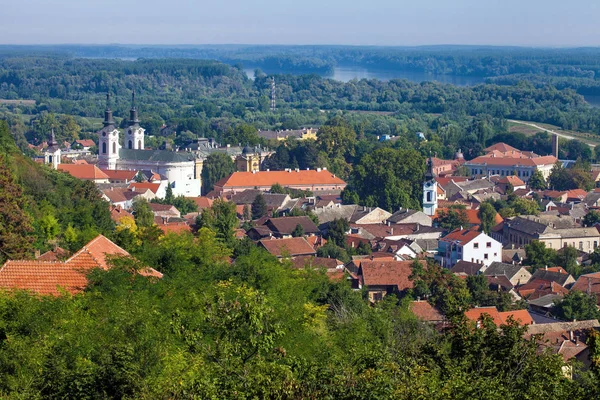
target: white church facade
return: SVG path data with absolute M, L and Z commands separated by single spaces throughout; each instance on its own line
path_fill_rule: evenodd
M 107 94 L 107 107 L 103 123 L 104 127 L 97 132 L 99 140 L 98 149 L 98 165 L 99 169 L 118 170 L 151 170 L 165 177 L 171 185 L 174 196 L 182 195 L 188 197 L 200 196 L 201 190 L 201 163 L 197 162 L 194 154 L 187 152 L 176 152 L 165 150 L 145 150 L 144 145 L 145 130 L 141 127 L 135 103 L 135 92 L 132 99 L 132 107 L 130 111 L 129 126 L 125 129 L 124 146 L 121 145 L 120 136 L 120 131 L 116 128 L 109 102 L 111 98 Z
M 437 184 L 433 171 L 433 161 L 430 156 L 427 162 L 427 170 L 423 187 L 423 212 L 430 217 L 435 215 L 436 211 L 438 207 Z

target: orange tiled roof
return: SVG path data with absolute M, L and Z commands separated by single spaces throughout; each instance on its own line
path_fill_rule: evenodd
M 510 157 L 498 157 L 480 156 L 466 163 L 469 165 L 483 165 L 485 164 L 489 166 L 527 166 L 550 165 L 555 164 L 558 160 L 553 156 L 543 156 L 530 158 Z
M 427 301 L 412 301 L 410 304 L 410 309 L 417 318 L 423 321 L 441 321 L 445 318 L 438 309 L 433 306 Z
M 470 320 L 475 322 L 479 320 L 483 314 L 488 314 L 492 319 L 494 323 L 498 326 L 504 324 L 504 320 L 502 318 L 500 314 L 495 307 L 478 307 L 465 311 L 465 317 Z
M 451 232 L 440 240 L 446 242 L 457 242 L 462 245 L 464 245 L 470 242 L 480 235 L 482 233 L 475 230 L 457 229 Z
M 467 209 L 465 210 L 467 217 L 468 223 L 472 225 L 481 225 L 481 220 L 479 216 L 479 211 L 472 209 Z M 435 213 L 433 217 L 434 221 L 437 217 L 438 219 L 442 211 L 448 212 L 449 208 L 438 208 Z M 500 214 L 496 213 L 495 218 L 495 225 L 499 224 L 504 221 Z
M 264 187 L 278 183 L 283 186 L 299 186 L 322 185 L 346 185 L 346 182 L 326 170 L 317 171 L 315 170 L 301 170 L 297 172 L 293 171 L 289 172 L 285 171 L 260 171 L 255 173 L 251 172 L 235 172 L 228 177 L 224 178 L 215 184 L 215 186 L 226 188 L 255 186 Z
M 95 146 L 95 142 L 93 140 L 89 139 L 83 139 L 74 141 L 84 147 L 91 147 Z
M 410 277 L 412 273 L 412 265 L 415 261 L 395 261 L 377 259 L 373 260 L 360 260 L 359 275 L 362 279 L 363 284 L 367 286 L 396 286 L 399 291 L 401 291 L 412 288 L 414 285 Z M 425 261 L 419 261 L 424 265 Z
M 528 325 L 535 324 L 531 316 L 527 310 L 514 310 L 516 311 L 499 312 L 500 316 L 504 322 L 504 324 L 508 324 L 509 319 L 511 316 L 513 320 L 521 325 Z
M 160 187 L 160 183 L 151 183 L 145 182 L 141 183 L 133 182 L 129 184 L 128 189 L 136 191 L 143 190 L 147 189 L 151 191 L 155 194 L 157 193 Z
M 107 175 L 94 165 L 88 164 L 59 164 L 58 169 L 71 175 L 77 178 L 85 180 L 91 180 L 108 179 L 108 175 Z
M 502 142 L 500 142 L 488 147 L 487 148 L 483 150 L 487 153 L 495 151 L 503 152 L 507 152 L 514 151 L 519 152 L 519 150 L 513 147 Z
M 285 254 L 290 256 L 301 255 L 314 255 L 316 252 L 312 245 L 303 237 L 294 237 L 296 238 L 274 239 L 265 239 L 258 242 L 270 253 L 275 256 L 279 257 Z
M 137 171 L 122 170 L 114 170 L 102 169 L 102 173 L 103 172 L 107 175 L 109 179 L 114 180 L 126 180 L 130 181 L 134 179 L 137 173 Z
M 200 197 L 186 197 L 186 199 L 191 200 L 195 202 L 199 210 L 212 207 L 213 201 L 213 200 L 208 198 L 204 196 Z
M 182 222 L 177 223 L 157 224 L 158 228 L 162 230 L 164 234 L 173 233 L 179 234 L 180 233 L 187 232 L 191 232 L 192 230 L 191 226 L 186 223 Z
M 524 186 L 525 184 L 519 177 L 512 175 L 514 176 L 506 176 L 501 178 L 498 182 L 498 183 L 505 184 L 510 184 L 514 187 L 519 186 Z

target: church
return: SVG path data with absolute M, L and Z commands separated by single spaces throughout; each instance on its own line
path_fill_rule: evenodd
M 115 124 L 110 106 L 110 95 L 107 93 L 107 105 L 102 128 L 98 133 L 98 168 L 105 170 L 151 170 L 165 177 L 171 185 L 174 196 L 182 195 L 188 197 L 200 196 L 201 190 L 201 171 L 202 165 L 192 152 L 177 152 L 165 150 L 145 150 L 144 145 L 145 130 L 141 127 L 137 109 L 135 105 L 135 91 L 132 96 L 132 105 L 129 118 L 128 125 L 124 132 L 124 146 L 121 145 L 121 135 Z

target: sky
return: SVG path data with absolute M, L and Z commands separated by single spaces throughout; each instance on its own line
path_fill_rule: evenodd
M 600 2 L 593 0 L 479 0 L 304 0 L 300 1 L 280 0 L 165 0 L 0 0 L 0 44 L 298 44 L 397 45 L 465 44 L 480 45 L 508 45 L 553 47 L 600 46 Z

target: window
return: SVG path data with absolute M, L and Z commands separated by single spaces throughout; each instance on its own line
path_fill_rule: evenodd
M 487 260 L 488 259 L 488 255 L 486 252 L 484 255 L 484 259 Z
M 474 243 L 474 248 L 477 249 L 479 248 L 479 244 L 478 243 Z
M 497 255 L 497 253 L 494 253 L 495 258 Z
M 115 149 L 117 149 L 116 144 L 116 142 L 113 142 L 112 150 L 113 154 L 116 154 L 117 150 Z
M 138 149 L 142 149 L 141 140 L 138 140 Z
M 580 241 L 579 244 L 579 249 L 582 250 L 583 250 L 583 241 Z
M 132 146 L 132 142 L 130 139 L 128 142 L 128 148 L 131 149 L 132 149 L 133 145 Z
M 106 143 L 102 143 L 102 153 L 105 154 L 106 154 L 107 150 L 107 148 Z
M 596 249 L 598 246 L 598 242 L 596 241 L 594 241 L 593 244 L 594 249 Z
M 491 242 L 487 242 L 486 244 L 486 248 L 491 248 Z
M 429 190 L 426 194 L 426 200 L 428 203 L 432 201 L 432 192 L 430 191 Z

